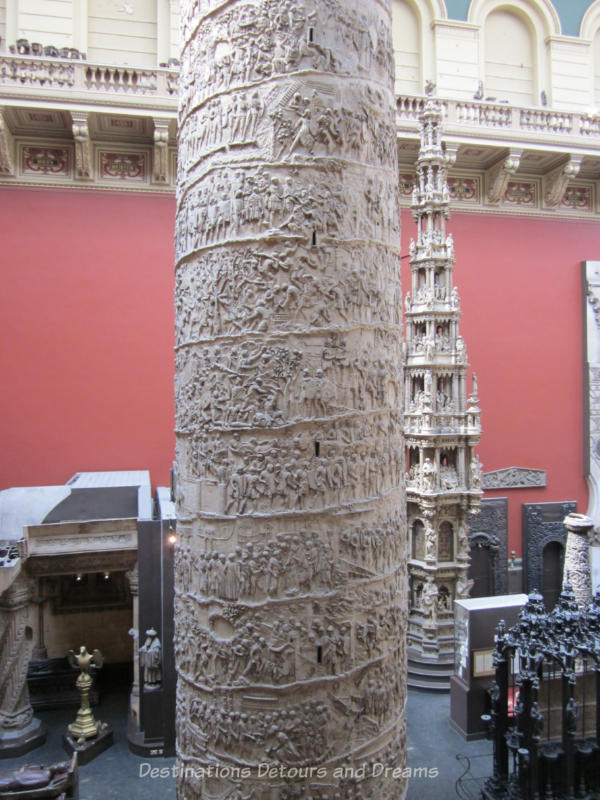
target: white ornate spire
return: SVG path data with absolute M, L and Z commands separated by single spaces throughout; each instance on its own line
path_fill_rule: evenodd
M 473 375 L 472 391 L 467 400 L 467 355 L 464 341 L 459 331 L 460 297 L 453 282 L 454 246 L 452 236 L 446 230 L 446 222 L 450 215 L 447 176 L 448 163 L 441 137 L 443 110 L 438 100 L 428 97 L 421 118 L 421 145 L 416 168 L 416 180 L 412 198 L 412 212 L 417 225 L 417 237 L 410 243 L 411 291 L 405 298 L 406 325 L 405 425 L 408 453 L 407 496 L 410 537 L 411 621 L 409 632 L 409 661 L 425 657 L 449 662 L 453 649 L 453 599 L 468 595 L 470 586 L 467 577 L 469 554 L 467 514 L 478 510 L 481 494 L 481 465 L 473 450 L 481 438 L 476 379 Z

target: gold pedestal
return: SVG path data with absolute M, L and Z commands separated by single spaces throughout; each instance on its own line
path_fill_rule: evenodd
M 78 743 L 82 743 L 89 739 L 96 737 L 106 726 L 107 724 L 95 721 L 90 705 L 89 698 L 90 691 L 93 681 L 92 677 L 89 673 L 81 672 L 77 679 L 76 684 L 81 696 L 81 705 L 77 713 L 75 722 L 68 725 L 68 729 L 70 734 Z
M 63 745 L 69 754 L 77 753 L 79 763 L 83 765 L 87 763 L 113 744 L 113 732 L 106 723 L 96 721 L 93 716 L 90 705 L 90 691 L 93 683 L 93 679 L 90 671 L 92 667 L 101 668 L 103 663 L 103 656 L 98 649 L 91 654 L 82 645 L 78 654 L 71 650 L 68 655 L 69 661 L 73 667 L 77 667 L 81 670 L 76 681 L 76 686 L 81 696 L 81 704 L 74 722 L 68 725 L 68 732 L 63 735 Z

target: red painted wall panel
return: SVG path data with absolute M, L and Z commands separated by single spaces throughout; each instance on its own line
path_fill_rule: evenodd
M 0 488 L 21 485 L 62 484 L 78 470 L 150 469 L 153 484 L 166 484 L 173 455 L 173 243 L 174 197 L 85 191 L 8 188 L 1 191 L 0 238 L 2 245 L 2 289 L 0 296 L 2 343 L 1 366 L 4 389 L 1 415 L 3 456 L 1 462 Z
M 77 470 L 150 469 L 153 485 L 167 483 L 173 455 L 173 223 L 175 202 L 173 197 L 85 191 L 8 188 L 0 190 L 3 275 L 0 303 L 2 339 L 1 362 L 4 391 L 1 420 L 3 452 L 0 487 L 63 483 Z M 598 223 L 455 213 L 449 222 L 457 257 L 455 274 L 463 309 L 462 329 L 472 366 L 479 376 L 483 431 L 479 452 L 486 471 L 511 466 L 546 468 L 549 482 L 546 489 L 500 491 L 487 494 L 509 497 L 510 546 L 520 555 L 521 503 L 575 499 L 581 512 L 587 509 L 587 489 L 582 472 L 582 358 L 580 261 L 600 258 L 600 227 Z M 403 254 L 415 227 L 409 212 L 403 212 Z M 404 259 L 404 286 L 408 287 L 409 264 Z
M 461 325 L 471 366 L 478 378 L 483 434 L 478 450 L 485 471 L 514 466 L 546 469 L 549 477 L 546 489 L 488 491 L 485 496 L 507 496 L 509 500 L 509 547 L 521 554 L 521 503 L 577 500 L 579 511 L 586 512 L 588 493 L 583 474 L 582 341 L 580 261 L 600 258 L 600 224 L 591 222 L 462 213 L 454 212 L 447 227 L 453 234 L 456 254 L 455 281 L 459 289 L 463 314 Z M 416 228 L 408 212 L 403 215 L 403 253 L 408 252 L 408 243 Z M 409 267 L 407 258 L 403 263 L 404 286 L 409 287 Z

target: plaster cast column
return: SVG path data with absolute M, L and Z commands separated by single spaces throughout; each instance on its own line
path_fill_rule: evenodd
M 405 795 L 404 780 L 372 769 L 375 763 L 401 769 L 405 761 L 405 636 L 407 600 L 404 447 L 399 410 L 403 382 L 399 269 L 399 219 L 390 4 L 376 0 L 324 0 L 209 3 L 186 0 L 181 9 L 183 47 L 180 96 L 176 254 L 176 418 L 177 528 L 176 571 L 177 755 L 180 769 L 179 800 L 237 795 L 270 800 L 330 795 L 345 800 L 397 800 Z M 209 765 L 248 770 L 236 781 L 219 775 L 207 785 L 196 774 Z M 260 765 L 270 764 L 276 775 L 258 775 Z
M 33 644 L 32 628 L 29 624 L 29 613 L 32 596 L 33 582 L 21 572 L 0 598 L 0 758 L 16 757 L 44 743 L 46 736 L 46 732 L 40 721 L 34 717 L 30 702 L 27 681 L 27 671 Z
M 592 585 L 589 555 L 590 544 L 589 537 L 593 527 L 592 519 L 582 514 L 572 513 L 564 518 L 564 524 L 567 529 L 567 537 L 563 570 L 563 586 L 568 581 L 572 586 L 576 599 L 580 606 L 586 606 L 592 599 Z
M 140 693 L 139 678 L 140 674 L 139 663 L 139 576 L 137 562 L 132 570 L 128 571 L 126 575 L 132 597 L 133 625 L 130 631 L 133 641 L 133 680 L 132 689 L 130 695 L 130 712 L 137 725 L 139 725 L 140 715 Z

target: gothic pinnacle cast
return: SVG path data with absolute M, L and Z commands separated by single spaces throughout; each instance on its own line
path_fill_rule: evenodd
M 412 208 L 417 227 L 417 238 L 410 243 L 412 286 L 405 299 L 406 323 L 405 430 L 408 456 L 407 497 L 409 538 L 410 614 L 408 635 L 409 683 L 448 688 L 454 661 L 453 600 L 468 596 L 470 584 L 467 578 L 469 555 L 467 514 L 478 511 L 481 494 L 481 466 L 474 452 L 481 433 L 475 374 L 471 394 L 467 399 L 466 378 L 468 365 L 464 340 L 459 333 L 460 299 L 453 281 L 454 249 L 452 237 L 446 231 L 450 197 L 446 178 L 448 159 L 442 143 L 442 105 L 428 96 L 421 117 L 421 145 L 416 167 L 416 182 L 413 193 Z

